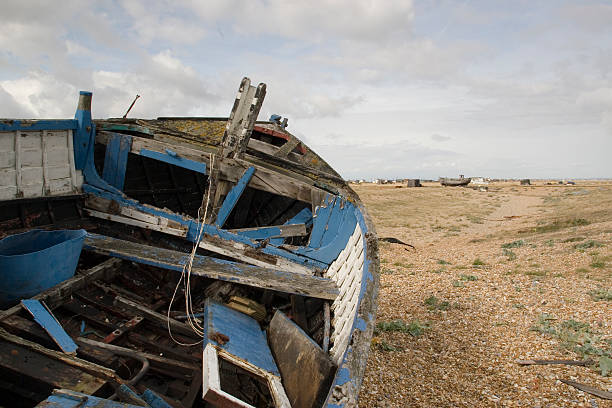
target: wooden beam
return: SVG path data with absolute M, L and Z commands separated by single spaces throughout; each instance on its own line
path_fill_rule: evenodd
M 34 319 L 47 333 L 60 348 L 64 352 L 68 354 L 76 355 L 77 346 L 69 335 L 68 335 L 59 322 L 51 313 L 40 301 L 33 299 L 22 299 L 21 304 L 33 317 Z
M 80 369 L 96 377 L 107 380 L 114 381 L 119 384 L 126 382 L 118 376 L 113 370 L 67 354 L 53 350 L 48 349 L 38 344 L 14 335 L 1 328 L 0 329 L 0 339 L 18 345 L 35 352 L 65 363 L 69 365 Z
M 250 182 L 249 187 L 285 196 L 309 203 L 311 202 L 311 191 L 320 192 L 320 196 L 328 193 L 315 186 L 315 182 L 311 179 L 296 172 L 276 166 L 264 165 L 265 162 L 227 158 L 219 161 L 216 157 L 211 161 L 211 156 L 216 156 L 204 151 L 193 148 L 176 145 L 156 140 L 133 136 L 131 152 L 139 155 L 142 149 L 153 151 L 165 154 L 166 149 L 171 149 L 183 158 L 199 162 L 206 163 L 209 175 L 214 180 L 223 181 L 234 183 L 240 179 L 246 167 L 255 166 L 256 174 Z M 102 133 L 98 133 L 97 142 L 104 144 L 108 144 L 108 138 Z M 214 197 L 211 190 L 211 202 Z M 213 174 L 217 170 L 217 175 Z
M 230 232 L 239 234 L 247 237 L 251 239 L 260 240 L 270 238 L 277 238 L 288 237 L 303 236 L 307 236 L 306 224 L 302 223 L 288 224 L 270 226 L 235 229 L 229 230 Z
M 181 334 L 193 337 L 196 335 L 190 327 L 163 314 L 157 312 L 144 305 L 138 303 L 123 297 L 117 296 L 114 301 L 116 305 L 126 308 L 141 315 L 155 325 L 160 327 L 167 328 L 168 326 L 174 331 Z
M 217 218 L 214 224 L 219 228 L 222 228 L 234 208 L 245 190 L 255 171 L 255 167 L 251 167 L 247 168 L 239 180 L 227 195 L 218 213 Z
M 337 297 L 338 289 L 333 281 L 325 278 L 243 264 L 219 259 L 212 257 L 196 255 L 193 262 L 192 274 L 198 276 L 221 280 L 265 289 L 269 289 L 294 294 L 332 300 Z M 132 261 L 177 271 L 182 271 L 184 266 L 188 261 L 189 255 L 181 252 L 149 246 L 95 234 L 87 234 L 84 248 L 99 253 Z M 162 316 L 165 322 L 166 317 Z
M 260 83 L 257 88 L 251 85 L 250 79 L 245 77 L 241 82 L 233 107 L 230 114 L 222 140 L 221 148 L 219 154 L 220 158 L 232 157 L 236 158 L 241 156 L 245 151 L 252 133 L 254 125 L 264 100 L 266 92 L 266 84 Z

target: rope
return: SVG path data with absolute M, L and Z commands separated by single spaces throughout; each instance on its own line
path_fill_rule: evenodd
M 182 346 L 192 346 L 202 343 L 203 340 L 193 343 L 184 343 L 177 340 L 172 334 L 170 323 L 170 312 L 180 286 L 183 282 L 185 302 L 185 310 L 187 318 L 187 323 L 197 336 L 203 339 L 204 335 L 204 327 L 194 318 L 193 305 L 191 294 L 191 283 L 190 281 L 193 263 L 195 256 L 203 235 L 204 227 L 207 216 L 208 204 L 210 200 L 210 196 L 211 190 L 209 186 L 205 202 L 203 202 L 198 210 L 198 234 L 193 246 L 187 263 L 183 266 L 179 280 L 176 286 L 168 308 L 167 317 L 167 327 L 170 338 L 176 343 Z M 210 170 L 209 174 L 213 174 L 214 160 L 214 155 L 209 152 Z M 201 212 L 204 211 L 203 217 Z

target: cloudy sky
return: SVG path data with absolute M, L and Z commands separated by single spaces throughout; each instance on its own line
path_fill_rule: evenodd
M 412 0 L 389 1 L 345 0 L 322 1 L 264 0 L 81 1 L 77 0 L 51 1 L 3 0 L 0 5 L 3 22 L 0 32 L 0 117 L 63 118 L 74 115 L 78 89 L 94 91 L 93 115 L 97 118 L 122 116 L 136 94 L 142 95 L 129 116 L 149 118 L 160 116 L 228 116 L 241 77 L 249 76 L 253 83 L 265 82 L 269 89 L 259 119 L 277 113 L 289 118 L 289 130 L 307 142 L 346 178 L 402 177 L 429 178 L 465 174 L 470 176 L 552 178 L 612 177 L 612 3 L 608 1 L 518 0 Z

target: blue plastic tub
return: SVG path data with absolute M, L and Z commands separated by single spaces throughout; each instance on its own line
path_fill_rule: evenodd
M 53 231 L 33 230 L 20 234 L 13 235 L 0 240 L 0 303 L 4 307 L 14 303 L 22 299 L 31 297 L 73 276 L 75 272 L 86 234 L 86 230 L 63 230 Z

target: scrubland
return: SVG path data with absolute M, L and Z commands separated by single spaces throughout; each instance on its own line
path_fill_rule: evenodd
M 377 323 L 360 397 L 361 407 L 612 407 L 612 402 L 578 390 L 559 381 L 570 380 L 612 393 L 612 182 L 577 182 L 575 186 L 547 185 L 541 181 L 532 186 L 519 186 L 517 182 L 488 184 L 489 191 L 440 186 L 429 182 L 420 188 L 407 188 L 400 185 L 354 185 L 375 223 L 379 238 L 392 237 L 412 246 L 380 241 L 381 281 L 378 303 Z M 520 365 L 516 361 L 529 359 L 586 361 L 585 366 L 559 365 Z

